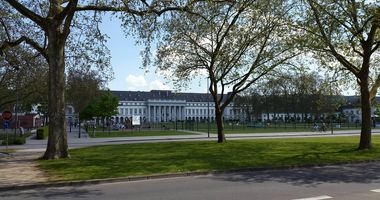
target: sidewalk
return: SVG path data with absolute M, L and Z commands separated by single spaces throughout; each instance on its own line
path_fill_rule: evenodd
M 13 186 L 25 184 L 32 184 L 44 182 L 47 182 L 48 178 L 37 166 L 35 160 L 42 156 L 42 153 L 32 152 L 34 153 L 26 152 L 18 152 L 7 155 L 3 154 L 0 158 L 0 188 L 6 186 L 8 187 Z
M 23 146 L 10 146 L 10 149 L 17 149 L 17 151 L 10 154 L 0 153 L 0 187 L 9 187 L 21 185 L 30 185 L 47 182 L 48 178 L 43 171 L 40 170 L 37 166 L 36 159 L 42 156 L 44 151 L 46 147 L 47 140 L 37 140 L 32 137 L 27 139 L 27 144 L 31 145 L 31 146 L 35 145 L 44 148 L 30 149 L 27 148 L 23 149 L 18 149 Z M 81 139 L 78 138 L 78 128 L 72 128 L 70 133 L 68 128 L 68 140 L 71 141 L 88 140 L 88 135 L 82 128 L 81 133 Z

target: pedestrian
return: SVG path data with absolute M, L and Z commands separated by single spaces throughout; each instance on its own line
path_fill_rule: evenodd
M 327 126 L 326 128 L 326 124 L 322 121 L 321 129 L 323 133 L 324 131 L 325 133 Z

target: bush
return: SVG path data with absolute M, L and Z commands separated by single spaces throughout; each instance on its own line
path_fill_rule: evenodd
M 8 139 L 8 145 L 22 145 L 26 143 L 26 138 L 23 136 L 18 136 L 14 138 L 15 137 L 10 136 Z M 6 145 L 7 143 L 6 139 L 5 141 L 4 139 L 2 142 L 2 145 Z
M 40 128 L 38 129 L 37 130 L 36 135 L 36 139 L 41 140 L 45 139 L 47 135 L 47 133 L 45 133 L 45 130 L 41 128 Z
M 17 145 L 21 145 L 26 143 L 26 138 L 22 136 L 18 136 L 20 137 L 16 137 L 13 141 L 13 144 Z

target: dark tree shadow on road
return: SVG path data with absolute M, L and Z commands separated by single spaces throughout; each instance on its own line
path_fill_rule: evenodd
M 274 182 L 287 183 L 295 185 L 305 185 L 311 187 L 324 183 L 380 183 L 380 162 L 368 162 L 370 163 L 336 165 L 315 167 L 310 167 L 287 169 L 259 170 L 249 170 L 240 172 L 228 173 L 217 173 L 210 178 L 223 181 L 262 183 L 263 182 Z M 211 177 L 203 177 L 207 179 Z
M 0 194 L 0 199 L 5 197 L 19 199 L 31 198 L 32 199 L 74 199 L 72 198 L 79 199 L 81 198 L 86 199 L 90 199 L 94 196 L 98 196 L 103 194 L 102 192 L 98 190 L 80 189 L 69 187 L 63 187 L 61 188 L 47 188 L 43 189 L 25 190 L 14 190 L 2 192 Z

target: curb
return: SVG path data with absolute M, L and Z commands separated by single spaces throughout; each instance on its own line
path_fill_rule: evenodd
M 335 166 L 339 165 L 358 164 L 380 162 L 380 160 L 366 160 L 364 161 L 351 161 L 343 162 L 332 164 L 313 164 L 298 166 L 269 167 L 255 168 L 246 168 L 227 170 L 204 171 L 202 172 L 189 172 L 179 173 L 163 174 L 143 176 L 136 176 L 116 178 L 97 179 L 77 181 L 66 181 L 46 182 L 30 183 L 10 185 L 4 186 L 0 186 L 0 192 L 6 191 L 21 190 L 36 189 L 54 187 L 80 186 L 100 184 L 108 183 L 127 182 L 131 182 L 149 180 L 154 180 L 176 178 L 198 176 L 217 175 L 229 173 L 235 173 L 254 172 L 274 170 L 286 170 L 307 168 Z

